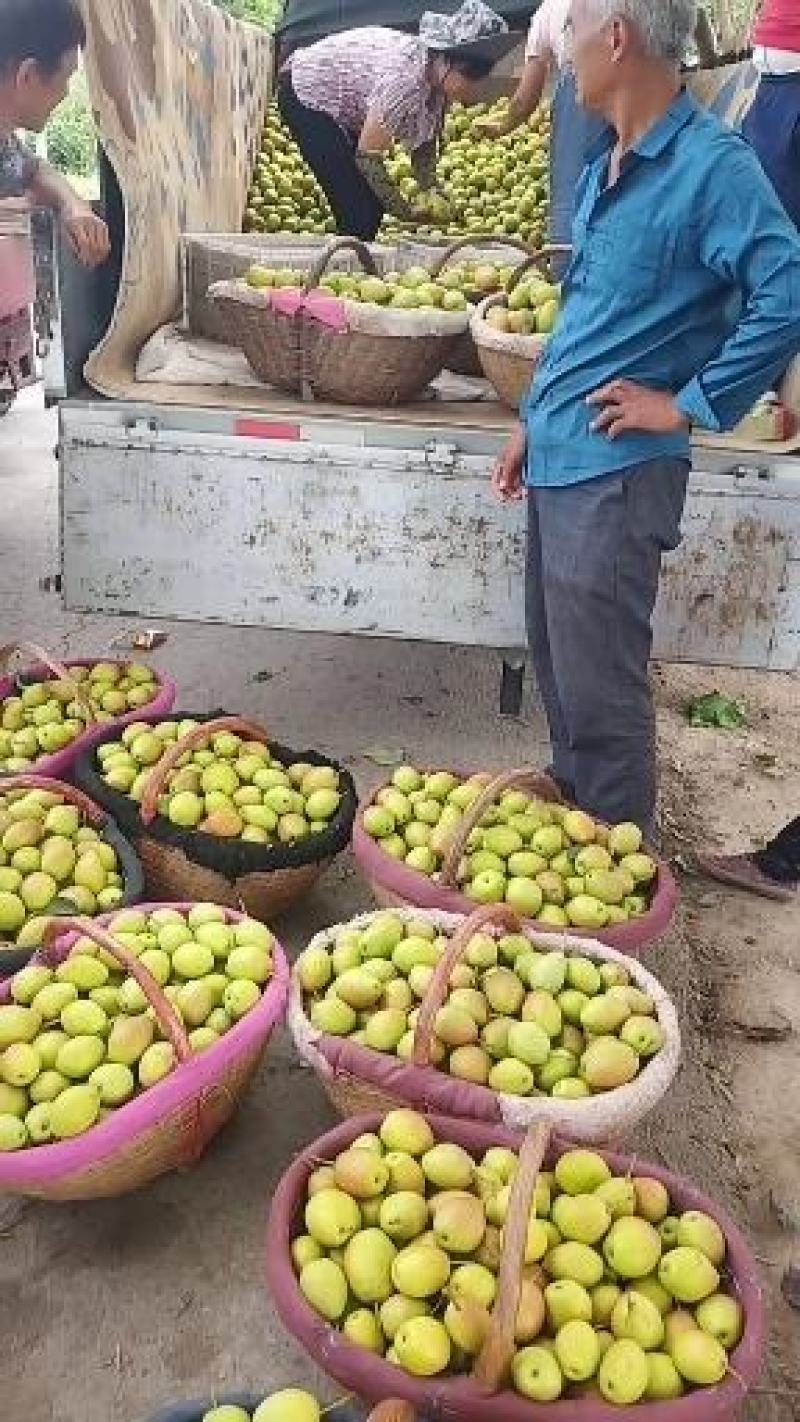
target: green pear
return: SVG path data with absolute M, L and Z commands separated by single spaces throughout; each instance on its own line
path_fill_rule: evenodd
M 606 1204 L 595 1194 L 587 1194 L 574 1196 L 563 1194 L 554 1201 L 551 1215 L 552 1220 L 564 1238 L 588 1245 L 597 1244 L 606 1234 L 611 1224 L 611 1216 Z
M 664 1340 L 664 1325 L 658 1308 L 647 1298 L 633 1289 L 621 1295 L 612 1312 L 610 1322 L 614 1337 L 620 1339 L 631 1339 L 647 1351 L 660 1347 Z
M 666 1253 L 661 1261 L 658 1272 L 659 1282 L 681 1304 L 696 1304 L 716 1292 L 719 1284 L 719 1275 L 716 1268 L 701 1250 L 687 1246 L 679 1246 Z
M 603 1183 L 611 1179 L 612 1173 L 608 1165 L 600 1155 L 585 1149 L 575 1149 L 562 1153 L 555 1166 L 555 1179 L 560 1189 L 568 1194 L 575 1195 L 590 1193 Z
M 608 1349 L 600 1364 L 598 1380 L 601 1393 L 605 1400 L 618 1406 L 628 1406 L 640 1401 L 646 1391 L 649 1380 L 649 1371 L 646 1352 L 636 1343 L 628 1339 L 621 1339 L 614 1342 Z
M 648 1385 L 644 1396 L 646 1401 L 672 1401 L 682 1396 L 685 1389 L 680 1375 L 671 1358 L 664 1352 L 652 1352 L 647 1355 L 648 1371 Z
M 305 1209 L 305 1222 L 307 1233 L 326 1249 L 341 1247 L 360 1229 L 361 1215 L 357 1203 L 351 1196 L 336 1188 L 324 1188 L 310 1198 Z
M 429 1298 L 441 1291 L 447 1283 L 451 1272 L 450 1260 L 444 1250 L 434 1243 L 416 1242 L 400 1251 L 393 1260 L 391 1272 L 394 1290 L 411 1298 Z
M 678 1229 L 678 1245 L 699 1249 L 717 1268 L 723 1263 L 726 1255 L 726 1244 L 724 1234 L 715 1220 L 710 1216 L 700 1211 L 687 1211 L 680 1217 Z
M 302 1293 L 317 1313 L 331 1322 L 335 1322 L 343 1316 L 347 1305 L 348 1291 L 348 1282 L 342 1269 L 330 1259 L 324 1258 L 307 1263 L 300 1274 L 299 1285 Z
M 358 1232 L 349 1239 L 344 1251 L 344 1272 L 351 1291 L 360 1302 L 367 1304 L 378 1304 L 389 1298 L 393 1292 L 392 1266 L 397 1255 L 396 1245 L 381 1229 L 372 1227 Z
M 695 1318 L 699 1327 L 714 1338 L 728 1351 L 734 1349 L 741 1340 L 744 1327 L 744 1320 L 742 1307 L 738 1300 L 724 1293 L 714 1293 L 701 1302 L 695 1310 Z
M 564 1386 L 564 1378 L 558 1360 L 548 1348 L 540 1345 L 534 1345 L 518 1351 L 512 1360 L 512 1381 L 517 1392 L 533 1401 L 542 1403 L 553 1402 L 560 1397 Z
M 452 1347 L 449 1335 L 444 1325 L 435 1319 L 423 1316 L 409 1320 L 401 1326 L 395 1336 L 394 1347 L 400 1366 L 413 1376 L 430 1377 L 444 1372 L 450 1363 Z
M 619 1218 L 613 1223 L 604 1243 L 604 1254 L 609 1267 L 623 1279 L 638 1279 L 653 1273 L 659 1263 L 662 1249 L 661 1240 L 655 1228 L 646 1221 L 636 1216 Z
M 581 1382 L 593 1377 L 599 1365 L 601 1350 L 594 1328 L 586 1321 L 574 1320 L 564 1324 L 555 1337 L 555 1354 L 564 1377 L 570 1382 Z
M 431 1309 L 425 1300 L 413 1299 L 401 1294 L 395 1293 L 380 1305 L 378 1314 L 382 1331 L 388 1341 L 393 1341 L 400 1327 L 413 1318 L 427 1316 Z
M 670 1355 L 677 1370 L 684 1380 L 698 1386 L 712 1386 L 722 1381 L 728 1370 L 728 1359 L 726 1351 L 714 1337 L 699 1329 L 692 1329 L 681 1333 L 673 1340 Z
M 414 1158 L 423 1157 L 434 1147 L 435 1138 L 428 1122 L 420 1113 L 404 1108 L 386 1114 L 379 1130 L 380 1139 L 386 1151 L 406 1153 Z

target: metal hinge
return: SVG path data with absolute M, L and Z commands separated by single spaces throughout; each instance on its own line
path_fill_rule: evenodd
M 722 477 L 732 477 L 738 480 L 748 479 L 762 481 L 772 480 L 775 476 L 774 470 L 770 464 L 751 464 L 743 462 L 737 462 L 720 470 Z
M 459 451 L 456 445 L 442 442 L 433 442 L 425 446 L 425 455 L 427 464 L 434 472 L 443 473 L 452 471 L 455 467 Z

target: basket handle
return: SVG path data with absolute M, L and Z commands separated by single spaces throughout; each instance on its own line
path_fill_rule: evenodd
M 331 241 L 320 255 L 310 270 L 304 283 L 304 291 L 308 293 L 315 288 L 326 271 L 334 255 L 343 250 L 350 250 L 354 252 L 366 272 L 374 277 L 379 274 L 376 262 L 365 243 L 354 237 L 343 236 Z
M 266 743 L 268 739 L 266 731 L 261 727 L 243 718 L 232 716 L 222 716 L 199 724 L 176 741 L 153 768 L 144 788 L 140 811 L 141 821 L 148 826 L 158 814 L 157 804 L 168 775 L 185 753 L 219 732 L 228 731 L 246 736 L 251 739 Z
M 427 1067 L 431 1065 L 434 1021 L 448 994 L 450 979 L 453 970 L 463 957 L 474 935 L 486 926 L 495 925 L 513 932 L 522 932 L 522 924 L 514 911 L 502 904 L 483 905 L 461 922 L 436 967 L 427 990 L 421 1002 L 414 1038 L 412 1060 L 415 1067 Z
M 39 789 L 60 794 L 65 800 L 79 808 L 87 820 L 98 829 L 108 824 L 109 816 L 99 806 L 80 790 L 73 786 L 60 781 L 33 774 L 16 774 L 0 780 L 0 793 L 4 794 L 17 789 Z
M 554 257 L 571 255 L 573 249 L 571 245 L 565 244 L 548 244 L 539 249 L 531 255 L 527 261 L 520 264 L 514 271 L 507 288 L 506 295 L 512 291 L 530 270 L 535 269 L 541 272 L 544 265 Z
M 453 257 L 460 251 L 473 248 L 477 245 L 484 247 L 513 248 L 528 258 L 533 255 L 531 247 L 519 239 L 510 236 L 506 238 L 497 236 L 493 236 L 477 241 L 473 238 L 462 238 L 450 244 L 441 255 L 436 258 L 430 269 L 430 274 L 434 279 L 438 277 Z
M 439 882 L 446 887 L 454 887 L 456 874 L 470 834 L 479 823 L 483 816 L 505 790 L 517 787 L 539 794 L 551 801 L 562 802 L 562 797 L 554 781 L 548 775 L 526 768 L 519 768 L 500 774 L 490 782 L 467 810 L 453 835 L 443 859 Z
M 507 1374 L 515 1349 L 515 1332 L 525 1257 L 529 1220 L 538 1178 L 551 1135 L 551 1126 L 539 1120 L 529 1129 L 520 1151 L 518 1170 L 513 1182 L 504 1232 L 504 1240 L 498 1282 L 498 1289 L 488 1333 L 475 1365 L 473 1375 L 480 1388 L 493 1394 L 500 1388 Z
M 50 920 L 45 930 L 42 946 L 44 956 L 51 956 L 55 941 L 71 931 L 90 938 L 114 957 L 138 983 L 154 1012 L 159 1025 L 169 1039 L 181 1064 L 185 1064 L 194 1059 L 192 1049 L 183 1025 L 168 999 L 154 977 L 141 963 L 138 958 L 95 922 L 78 917 L 66 916 Z
M 80 684 L 73 679 L 65 665 L 53 657 L 44 649 L 37 644 L 24 640 L 8 643 L 0 647 L 0 675 L 5 671 L 12 656 L 16 653 L 24 652 L 38 663 L 42 663 L 57 679 L 70 685 L 75 693 L 74 699 L 80 703 L 88 721 L 94 721 L 94 714 L 90 701 Z

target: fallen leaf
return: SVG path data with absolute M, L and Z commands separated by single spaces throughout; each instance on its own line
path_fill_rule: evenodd
M 375 745 L 365 748 L 361 753 L 363 758 L 369 760 L 378 765 L 386 767 L 402 764 L 406 757 L 405 749 L 401 747 L 390 747 L 379 745 Z
M 739 729 L 746 724 L 746 707 L 742 701 L 732 699 L 717 691 L 713 691 L 692 699 L 685 707 L 685 713 L 691 726 L 698 728 L 713 728 L 725 730 Z

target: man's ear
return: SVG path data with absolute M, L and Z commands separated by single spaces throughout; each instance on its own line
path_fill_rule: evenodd
M 23 91 L 27 89 L 34 83 L 39 83 L 41 76 L 40 66 L 34 58 L 27 58 L 21 62 L 17 68 L 14 81 L 17 89 Z
M 630 49 L 631 32 L 627 19 L 617 17 L 612 22 L 612 62 L 616 63 L 623 59 Z

